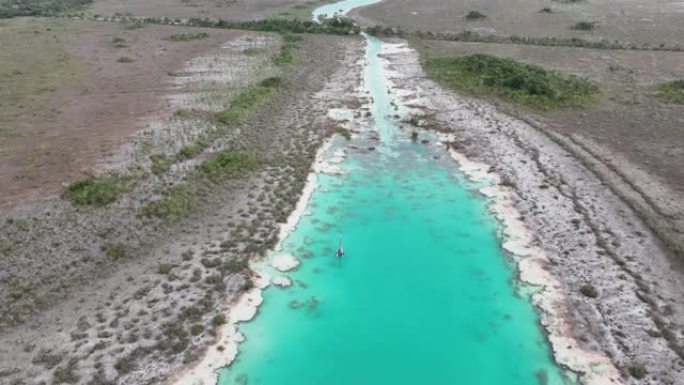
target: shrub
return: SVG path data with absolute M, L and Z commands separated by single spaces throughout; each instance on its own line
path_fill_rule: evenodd
M 165 173 L 170 170 L 172 162 L 168 156 L 164 154 L 156 154 L 149 156 L 152 163 L 151 168 L 152 173 L 156 175 L 160 175 Z
M 193 324 L 190 329 L 190 331 L 191 335 L 196 336 L 197 336 L 203 333 L 204 329 L 204 327 L 200 324 Z
M 542 110 L 548 110 L 563 106 L 577 106 L 586 104 L 591 100 L 591 96 L 598 91 L 597 87 L 587 80 L 573 76 L 565 76 L 553 71 L 549 71 L 537 66 L 522 63 L 507 59 L 481 54 L 476 54 L 469 56 L 454 58 L 428 57 L 423 63 L 427 73 L 430 77 L 448 87 L 468 92 L 477 96 L 494 96 L 510 102 Z
M 129 57 L 123 56 L 118 59 L 117 62 L 122 63 L 129 63 L 134 62 L 134 59 L 133 59 Z
M 631 376 L 637 379 L 643 379 L 648 373 L 647 369 L 643 363 L 636 362 L 631 365 L 628 369 L 629 372 Z
M 85 179 L 74 182 L 69 185 L 62 194 L 63 198 L 69 200 L 74 206 L 104 206 L 116 200 L 120 192 L 117 176 L 109 176 L 97 178 L 92 176 Z
M 596 23 L 587 21 L 580 21 L 573 26 L 572 29 L 583 31 L 587 31 L 595 29 L 596 25 Z
M 101 249 L 105 254 L 107 256 L 113 259 L 118 259 L 126 257 L 130 254 L 130 248 L 125 244 L 121 242 L 107 242 L 102 245 Z
M 268 18 L 263 20 L 234 22 L 223 20 L 217 22 L 205 19 L 190 19 L 187 24 L 197 26 L 260 31 L 275 32 L 286 34 L 299 34 L 303 33 L 326 34 L 345 35 L 351 32 L 355 33 L 359 33 L 359 28 L 354 26 L 353 21 L 343 18 L 328 18 L 319 23 L 308 20 L 303 21 L 295 19 Z
M 136 20 L 128 22 L 124 22 L 124 29 L 129 30 L 141 29 L 147 26 L 146 22 L 142 20 Z
M 228 125 L 234 124 L 238 122 L 250 112 L 254 106 L 267 98 L 271 93 L 273 87 L 258 86 L 254 87 L 251 87 L 237 94 L 230 103 L 228 108 L 215 114 L 215 118 L 221 123 Z M 271 80 L 266 84 L 275 82 L 275 80 Z
M 335 132 L 347 140 L 350 140 L 351 138 L 351 131 L 341 126 L 337 126 L 335 129 Z
M 553 13 L 552 9 L 549 7 L 545 7 L 540 10 L 540 13 L 545 13 L 549 14 Z
M 127 44 L 125 39 L 121 37 L 115 37 L 112 39 L 112 43 L 113 47 L 118 48 L 123 48 L 128 47 L 128 44 Z
M 114 367 L 120 375 L 126 374 L 136 369 L 136 365 L 134 357 L 130 356 L 125 356 L 118 359 L 114 366 Z
M 201 165 L 200 170 L 213 181 L 217 182 L 223 179 L 237 176 L 245 172 L 255 169 L 257 165 L 257 160 L 253 155 L 246 153 L 240 153 L 227 151 L 216 154 Z
M 684 104 L 684 80 L 677 80 L 661 85 L 658 89 L 658 96 L 662 99 L 668 102 L 673 103 L 680 104 Z
M 471 21 L 476 20 L 483 19 L 487 17 L 485 14 L 481 13 L 478 11 L 471 11 L 464 17 L 468 20 Z
M 270 77 L 261 81 L 259 84 L 262 87 L 270 88 L 274 88 L 282 86 L 283 82 L 283 80 L 279 77 Z
M 156 218 L 168 220 L 177 220 L 187 217 L 194 209 L 194 204 L 191 189 L 186 185 L 182 184 L 173 187 L 167 191 L 161 199 L 149 202 L 141 207 L 140 212 L 141 217 Z
M 218 326 L 222 325 L 226 323 L 226 318 L 224 314 L 218 314 L 214 316 L 212 320 L 212 325 L 214 326 Z
M 158 273 L 164 275 L 168 275 L 171 271 L 173 269 L 173 265 L 172 264 L 164 263 L 160 263 L 158 269 Z
M 178 158 L 181 160 L 191 159 L 198 155 L 203 151 L 206 146 L 203 142 L 197 142 L 199 143 L 191 144 L 187 145 L 181 148 L 178 154 Z
M 195 33 L 179 33 L 173 34 L 167 38 L 167 40 L 176 42 L 185 41 L 204 39 L 209 37 L 209 34 L 204 32 L 197 32 Z
M 253 47 L 251 47 L 244 50 L 243 49 L 243 54 L 247 55 L 248 56 L 255 56 L 263 54 L 267 52 L 268 51 L 263 48 Z
M 598 291 L 592 284 L 588 283 L 586 284 L 585 284 L 580 288 L 580 292 L 585 296 L 590 298 L 594 298 L 598 297 Z

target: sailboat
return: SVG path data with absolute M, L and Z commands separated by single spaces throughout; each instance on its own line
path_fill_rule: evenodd
M 339 258 L 343 257 L 344 255 L 344 251 L 343 246 L 342 239 L 340 236 L 338 249 L 335 255 Z

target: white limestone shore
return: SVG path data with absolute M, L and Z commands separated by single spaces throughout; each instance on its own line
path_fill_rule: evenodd
M 215 343 L 208 348 L 201 360 L 192 367 L 187 369 L 170 382 L 179 385 L 212 385 L 217 383 L 218 370 L 233 362 L 238 352 L 238 346 L 244 339 L 244 335 L 237 330 L 238 323 L 250 321 L 256 315 L 258 308 L 263 301 L 262 292 L 269 284 L 270 277 L 265 273 L 255 270 L 257 277 L 253 279 L 255 287 L 245 293 L 223 313 L 227 323 L 217 328 L 217 337 Z
M 598 352 L 584 350 L 578 340 L 570 335 L 571 327 L 565 317 L 567 300 L 560 283 L 545 267 L 550 262 L 545 251 L 536 244 L 532 233 L 521 219 L 521 215 L 513 204 L 519 198 L 513 189 L 501 185 L 501 178 L 497 175 L 489 172 L 490 165 L 473 161 L 457 151 L 450 149 L 450 155 L 459 164 L 459 168 L 472 182 L 489 183 L 478 191 L 492 200 L 489 206 L 490 211 L 502 225 L 504 237 L 502 247 L 516 258 L 521 281 L 542 289 L 531 296 L 533 303 L 542 313 L 541 322 L 547 332 L 553 351 L 555 359 L 559 364 L 581 375 L 581 382 L 586 385 L 616 385 L 622 383 L 620 372 L 608 357 Z M 452 138 L 445 136 L 445 142 L 449 142 Z
M 298 267 L 300 263 L 298 259 L 292 255 L 288 254 L 283 254 L 272 257 L 270 261 L 270 265 L 277 270 L 281 272 L 286 272 L 294 269 Z
M 514 190 L 503 185 L 500 176 L 490 172 L 490 165 L 473 161 L 450 147 L 450 155 L 459 164 L 459 168 L 471 181 L 486 185 L 480 189 L 480 193 L 492 200 L 488 208 L 502 225 L 504 237 L 502 247 L 515 257 L 518 267 L 520 280 L 541 289 L 532 296 L 533 304 L 541 311 L 541 322 L 546 331 L 556 361 L 560 366 L 578 374 L 583 385 L 615 385 L 622 384 L 621 374 L 608 356 L 599 351 L 592 351 L 584 349 L 582 344 L 573 336 L 572 327 L 565 316 L 568 310 L 568 301 L 561 284 L 545 267 L 549 260 L 547 254 L 534 240 L 532 232 L 527 228 L 514 204 L 519 198 Z M 402 100 L 404 105 L 412 105 L 405 110 L 411 114 L 420 113 L 431 106 L 419 84 L 407 80 L 411 76 L 424 76 L 419 66 L 416 52 L 404 43 L 397 44 L 385 43 L 381 57 L 384 62 L 383 71 L 392 92 Z M 443 135 L 443 141 L 448 144 L 454 140 L 453 135 Z M 397 69 L 407 65 L 414 71 L 409 74 Z

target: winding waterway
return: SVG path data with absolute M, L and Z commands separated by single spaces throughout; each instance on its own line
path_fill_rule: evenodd
M 346 173 L 317 175 L 318 187 L 296 229 L 284 240 L 282 253 L 294 254 L 302 262 L 298 269 L 285 274 L 294 282 L 290 288 L 267 288 L 256 319 L 239 327 L 246 338 L 235 361 L 220 373 L 219 384 L 303 385 L 450 384 L 477 385 L 554 385 L 571 383 L 554 363 L 547 342 L 525 288 L 516 280 L 515 267 L 500 248 L 499 226 L 487 211 L 487 201 L 476 192 L 476 187 L 463 176 L 443 148 L 417 143 L 388 116 L 403 112 L 400 99 L 387 92 L 388 86 L 379 55 L 385 43 L 368 36 L 365 83 L 373 99 L 373 131 L 380 133 L 374 151 L 357 151 L 347 147 L 349 156 L 337 166 Z M 357 0 L 321 7 L 314 15 L 376 2 Z M 340 260 L 334 256 L 339 234 L 343 234 L 346 256 Z M 329 151 L 329 155 L 357 142 L 338 140 Z M 421 133 L 421 139 L 436 140 L 427 133 Z

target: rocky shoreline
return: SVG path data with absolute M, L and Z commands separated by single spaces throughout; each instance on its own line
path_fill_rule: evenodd
M 557 280 L 557 284 L 549 283 L 548 290 L 565 295 L 562 301 L 546 301 L 544 294 L 536 295 L 535 302 L 544 312 L 545 323 L 559 363 L 580 373 L 582 382 L 588 384 L 678 384 L 684 382 L 682 358 L 679 354 L 682 306 L 678 301 L 683 295 L 682 275 L 669 252 L 632 210 L 580 161 L 537 127 L 497 111 L 489 104 L 453 94 L 425 77 L 416 52 L 402 45 L 384 55 L 394 78 L 394 85 L 422 121 L 421 126 L 447 133 L 450 138 L 446 143 L 464 161 L 470 159 L 491 166 L 482 171 L 490 177 L 501 176 L 492 188 L 498 191 L 511 191 L 504 203 L 494 204 L 511 212 L 535 236 L 525 240 L 524 246 L 536 249 L 535 257 L 521 259 L 521 279 L 539 283 L 538 276 L 548 276 Z M 621 377 L 605 361 L 606 356 L 621 371 Z M 593 364 L 603 361 L 603 371 Z

